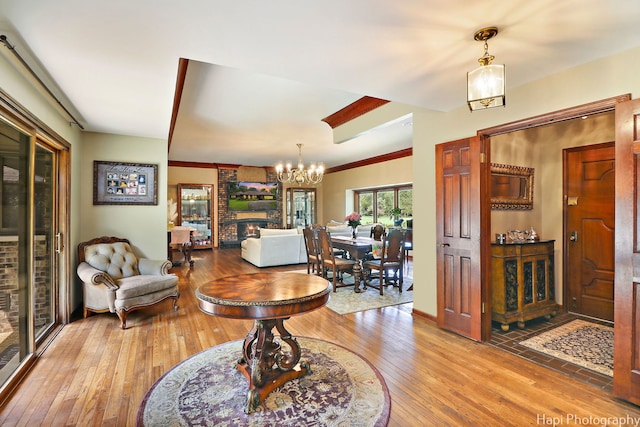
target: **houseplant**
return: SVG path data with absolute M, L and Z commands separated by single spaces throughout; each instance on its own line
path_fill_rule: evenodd
M 390 210 L 390 216 L 394 221 L 394 225 L 398 227 L 402 225 L 403 219 L 399 217 L 401 213 L 401 209 L 397 207 L 396 207 Z

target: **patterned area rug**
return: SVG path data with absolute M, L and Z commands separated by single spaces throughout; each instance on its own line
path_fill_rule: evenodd
M 389 306 L 413 302 L 413 291 L 404 290 L 401 294 L 397 287 L 388 286 L 384 288 L 384 293 L 381 297 L 379 290 L 372 288 L 367 288 L 367 290 L 360 293 L 355 293 L 352 287 L 338 288 L 336 292 L 332 292 L 327 307 L 341 315 Z M 403 287 L 407 285 L 406 279 Z
M 292 380 L 270 393 L 262 404 L 252 414 L 245 414 L 248 380 L 234 367 L 241 353 L 242 340 L 228 342 L 192 356 L 174 367 L 156 382 L 146 394 L 137 414 L 137 425 L 150 427 L 173 426 L 278 426 L 282 425 L 299 426 L 387 426 L 390 413 L 390 399 L 387 387 L 381 375 L 369 362 L 345 348 L 335 344 L 310 338 L 297 338 L 302 350 L 302 360 L 309 361 L 312 373 L 307 376 Z
M 583 367 L 613 377 L 613 344 L 614 328 L 582 320 L 575 320 L 521 342 L 519 344 L 535 350 Z
M 413 291 L 406 290 L 414 283 L 412 277 L 404 277 L 403 284 L 403 293 L 399 292 L 398 288 L 390 285 L 383 288 L 383 295 L 381 296 L 378 289 L 370 288 L 363 292 L 359 293 L 355 293 L 353 287 L 338 288 L 336 292 L 332 292 L 329 301 L 326 306 L 333 311 L 342 315 L 367 310 L 413 302 Z M 353 283 L 353 278 L 347 275 L 344 279 L 345 283 Z M 291 271 L 298 273 L 307 274 L 306 269 Z M 373 279 L 372 283 L 377 285 L 378 279 Z M 360 286 L 362 288 L 362 282 Z

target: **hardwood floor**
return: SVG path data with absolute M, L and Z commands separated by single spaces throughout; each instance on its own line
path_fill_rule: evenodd
M 341 316 L 324 307 L 316 311 L 287 320 L 287 327 L 292 334 L 323 339 L 341 344 L 369 360 L 383 374 L 392 398 L 390 426 L 502 426 L 549 425 L 617 425 L 610 420 L 629 417 L 640 418 L 640 408 L 617 399 L 609 392 L 533 363 L 488 344 L 481 344 L 442 330 L 426 319 L 412 315 L 411 304 L 362 312 Z M 180 279 L 181 298 L 179 312 L 172 311 L 170 302 L 150 309 L 133 312 L 128 318 L 128 330 L 121 331 L 116 315 L 101 314 L 77 320 L 65 326 L 28 375 L 21 386 L 3 406 L 0 413 L 0 426 L 66 425 L 97 426 L 134 426 L 138 407 L 146 391 L 166 371 L 192 354 L 224 342 L 243 338 L 252 324 L 248 321 L 218 318 L 204 314 L 198 309 L 194 294 L 198 285 L 218 277 L 259 270 L 239 258 L 239 248 L 194 252 L 195 266 L 173 268 Z M 275 267 L 280 272 L 303 266 Z

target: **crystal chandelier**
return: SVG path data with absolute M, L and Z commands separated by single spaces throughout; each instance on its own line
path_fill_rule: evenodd
M 482 65 L 472 71 L 467 73 L 467 100 L 470 111 L 505 106 L 505 65 L 496 65 L 491 63 L 495 57 L 488 53 L 488 45 L 487 41 L 499 33 L 497 27 L 487 27 L 476 32 L 474 36 L 475 41 L 484 41 L 484 55 L 477 60 Z
M 324 172 L 324 167 L 321 163 L 317 165 L 312 162 L 307 170 L 303 164 L 301 150 L 303 144 L 296 144 L 299 152 L 298 157 L 298 163 L 297 168 L 292 168 L 292 165 L 289 161 L 284 167 L 283 163 L 276 164 L 275 168 L 277 175 L 278 181 L 285 183 L 299 185 L 316 185 L 322 181 Z

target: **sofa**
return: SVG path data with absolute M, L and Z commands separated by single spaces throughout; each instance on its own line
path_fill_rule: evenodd
M 294 229 L 260 229 L 260 236 L 257 238 L 249 238 L 241 242 L 241 257 L 247 261 L 258 267 L 265 267 L 306 263 L 307 261 L 307 256 L 303 233 L 301 228 Z
M 333 220 L 326 224 L 326 229 L 332 237 L 339 236 L 352 236 L 352 229 L 344 222 L 338 222 Z M 357 227 L 357 232 L 359 237 L 364 237 L 369 238 L 371 234 L 371 229 L 378 223 L 372 223 L 368 224 L 362 224 Z

